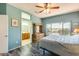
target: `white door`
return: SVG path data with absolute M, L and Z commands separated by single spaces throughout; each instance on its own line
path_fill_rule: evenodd
M 0 15 L 0 53 L 7 53 L 8 51 L 8 16 L 6 15 Z

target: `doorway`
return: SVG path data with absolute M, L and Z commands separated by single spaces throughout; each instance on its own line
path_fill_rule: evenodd
M 22 19 L 21 24 L 21 28 L 22 40 L 22 46 L 26 45 L 27 44 L 31 43 L 31 27 L 32 29 L 31 25 L 31 21 L 26 19 Z

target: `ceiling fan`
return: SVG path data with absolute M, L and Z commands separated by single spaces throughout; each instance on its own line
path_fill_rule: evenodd
M 42 8 L 42 10 L 37 13 L 41 13 L 46 10 L 46 11 L 50 13 L 51 10 L 54 9 L 59 9 L 59 6 L 55 6 L 53 7 L 51 3 L 44 3 L 43 6 L 36 5 L 37 8 Z

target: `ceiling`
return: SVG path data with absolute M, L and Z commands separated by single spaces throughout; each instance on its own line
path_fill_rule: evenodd
M 33 15 L 34 15 L 40 18 L 43 18 L 56 15 L 65 13 L 74 12 L 79 10 L 79 3 L 52 3 L 52 6 L 55 6 L 56 5 L 60 7 L 59 9 L 52 9 L 51 13 L 48 14 L 44 12 L 42 13 L 36 13 L 36 11 L 40 11 L 41 9 L 42 8 L 38 8 L 34 6 L 38 5 L 38 3 L 10 3 L 10 5 L 12 5 L 16 7 L 26 11 L 32 14 Z M 39 5 L 42 5 L 42 2 L 41 4 L 39 3 Z

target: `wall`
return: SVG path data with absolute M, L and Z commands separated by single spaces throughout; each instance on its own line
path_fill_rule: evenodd
M 0 3 L 0 14 L 2 15 L 6 14 L 6 4 L 4 3 Z
M 9 43 L 8 45 L 10 46 L 8 46 L 9 50 L 16 48 L 20 46 L 21 46 L 21 12 L 24 12 L 29 14 L 30 15 L 31 15 L 31 19 L 32 23 L 35 23 L 40 24 L 41 22 L 41 20 L 37 17 L 33 15 L 32 15 L 27 12 L 12 6 L 8 4 L 6 4 L 6 6 L 7 12 L 6 12 L 9 17 L 9 36 L 8 34 L 9 38 L 9 41 L 8 39 Z M 15 18 L 19 20 L 19 27 L 13 27 L 11 26 L 11 22 L 12 18 Z
M 24 12 L 29 14 L 30 15 L 31 15 L 31 19 L 32 23 L 41 24 L 41 19 L 35 16 L 30 14 L 27 12 L 23 10 L 17 8 L 5 3 L 0 3 L 0 14 L 3 15 L 8 15 L 8 26 L 9 24 L 8 29 L 9 27 L 8 32 L 8 37 L 9 35 L 8 40 L 8 46 L 9 50 L 14 49 L 20 46 L 21 46 L 21 22 L 20 24 L 21 20 L 21 12 Z M 12 27 L 11 22 L 13 17 L 14 18 L 15 18 L 19 20 L 19 27 Z
M 38 24 L 42 24 L 42 23 L 41 19 L 33 15 L 32 14 L 31 21 L 32 19 L 32 23 Z
M 9 47 L 8 45 L 9 50 L 12 49 L 13 49 L 21 45 L 21 29 L 19 28 L 21 28 L 20 24 L 21 20 L 21 11 L 18 9 L 8 4 L 6 4 L 7 11 L 6 14 L 7 12 L 9 22 L 7 23 L 9 23 L 9 27 L 8 31 L 9 33 L 8 34 L 9 38 L 8 36 L 9 40 L 8 38 L 9 44 L 8 42 Z M 19 27 L 12 27 L 11 22 L 12 22 L 12 18 L 15 18 L 19 20 Z
M 44 18 L 42 19 L 43 27 L 43 32 L 47 33 L 46 32 L 46 24 L 59 22 L 79 22 L 79 12 L 77 12 L 79 11 L 75 12 L 64 14 L 59 15 L 55 16 L 47 17 L 49 18 Z

